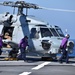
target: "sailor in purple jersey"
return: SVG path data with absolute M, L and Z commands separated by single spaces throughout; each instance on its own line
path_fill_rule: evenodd
M 26 36 L 22 39 L 21 40 L 19 46 L 19 47 L 26 48 L 26 47 L 28 44 L 27 38 L 28 39 Z
M 62 50 L 62 54 L 59 60 L 59 61 L 61 64 L 64 57 L 65 57 L 66 63 L 68 63 L 68 51 L 66 50 L 67 46 L 67 43 L 70 36 L 68 33 L 62 40 L 60 47 Z
M 66 49 L 68 40 L 68 38 L 64 37 L 66 38 L 63 38 L 61 45 L 61 48 L 62 46 L 65 50 Z
M 1 49 L 3 45 L 2 38 L 2 34 L 0 34 L 0 56 L 2 54 L 2 50 Z
M 21 58 L 25 61 L 26 61 L 26 50 L 25 52 L 27 45 L 28 47 L 28 37 L 26 36 L 23 38 L 22 38 L 19 44 L 20 52 L 21 52 L 20 57 Z

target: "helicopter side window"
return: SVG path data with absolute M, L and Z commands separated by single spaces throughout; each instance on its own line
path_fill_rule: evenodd
M 61 37 L 64 37 L 64 35 L 61 29 L 56 29 L 56 30 Z
M 13 40 L 12 39 L 13 27 L 4 27 L 2 31 L 3 35 L 3 39 Z
M 13 15 L 10 15 L 10 16 L 7 21 L 11 26 L 12 22 Z
M 50 28 L 50 29 L 54 36 L 59 36 L 55 30 L 54 28 Z
M 3 18 L 5 19 L 4 22 L 5 27 L 6 26 L 10 26 L 13 22 L 12 21 L 13 15 L 7 16 L 7 13 L 5 16 L 7 17 Z
M 42 38 L 43 37 L 51 37 L 52 35 L 48 28 L 40 28 Z
M 33 38 L 38 39 L 39 38 L 39 34 L 36 30 L 36 28 L 32 28 L 31 31 L 30 38 Z
M 5 27 L 5 25 L 2 31 L 4 43 L 3 41 L 3 47 L 5 47 L 10 48 L 11 46 L 7 43 L 12 40 L 12 35 L 14 27 Z

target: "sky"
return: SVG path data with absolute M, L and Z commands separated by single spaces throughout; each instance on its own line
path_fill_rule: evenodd
M 70 34 L 70 39 L 75 39 L 75 0 L 22 0 L 24 1 L 36 4 L 44 8 L 47 8 L 49 10 L 44 9 L 40 9 L 36 10 L 32 9 L 29 9 L 28 15 L 32 15 L 39 19 L 48 23 L 51 25 L 55 25 L 59 26 L 62 30 L 64 34 L 66 34 L 65 31 L 66 29 L 67 31 L 67 33 Z M 1 10 L 0 11 L 0 15 L 1 14 L 8 11 L 8 12 L 13 13 L 13 8 L 10 7 L 0 6 L 0 9 L 3 9 Z M 0 0 L 0 2 L 7 1 L 15 1 L 13 0 Z M 57 11 L 53 9 L 60 9 L 58 10 L 60 11 L 57 10 Z M 50 10 L 51 7 L 53 10 Z M 14 0 L 16 1 L 18 0 Z

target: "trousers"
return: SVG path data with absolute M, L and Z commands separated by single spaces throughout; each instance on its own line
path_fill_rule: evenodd
M 2 53 L 2 51 L 0 47 L 0 56 Z
M 64 58 L 67 64 L 68 62 L 68 57 L 69 59 L 68 55 L 68 51 L 67 51 L 64 49 L 62 49 L 62 54 L 59 60 L 61 63 L 63 60 Z
M 20 55 L 19 54 L 18 59 L 23 59 L 25 62 L 26 58 L 26 53 L 25 48 L 22 48 L 21 46 L 20 51 L 21 52 Z

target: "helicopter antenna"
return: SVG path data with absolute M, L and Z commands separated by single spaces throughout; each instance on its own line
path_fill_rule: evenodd
M 15 13 L 15 8 L 14 6 L 13 13 L 14 15 Z
M 66 35 L 68 32 L 68 30 L 66 28 L 65 31 Z
M 8 6 L 12 7 L 16 8 L 14 7 L 18 8 L 18 15 L 24 14 L 23 13 L 23 9 L 26 8 L 26 16 L 28 12 L 28 9 L 32 8 L 35 9 L 40 9 L 38 5 L 31 3 L 27 3 L 24 1 L 19 0 L 21 1 L 11 2 L 13 1 L 8 1 L 0 2 L 0 5 Z M 12 12 L 15 13 L 15 10 Z
M 26 8 L 26 17 L 28 13 L 28 8 Z

